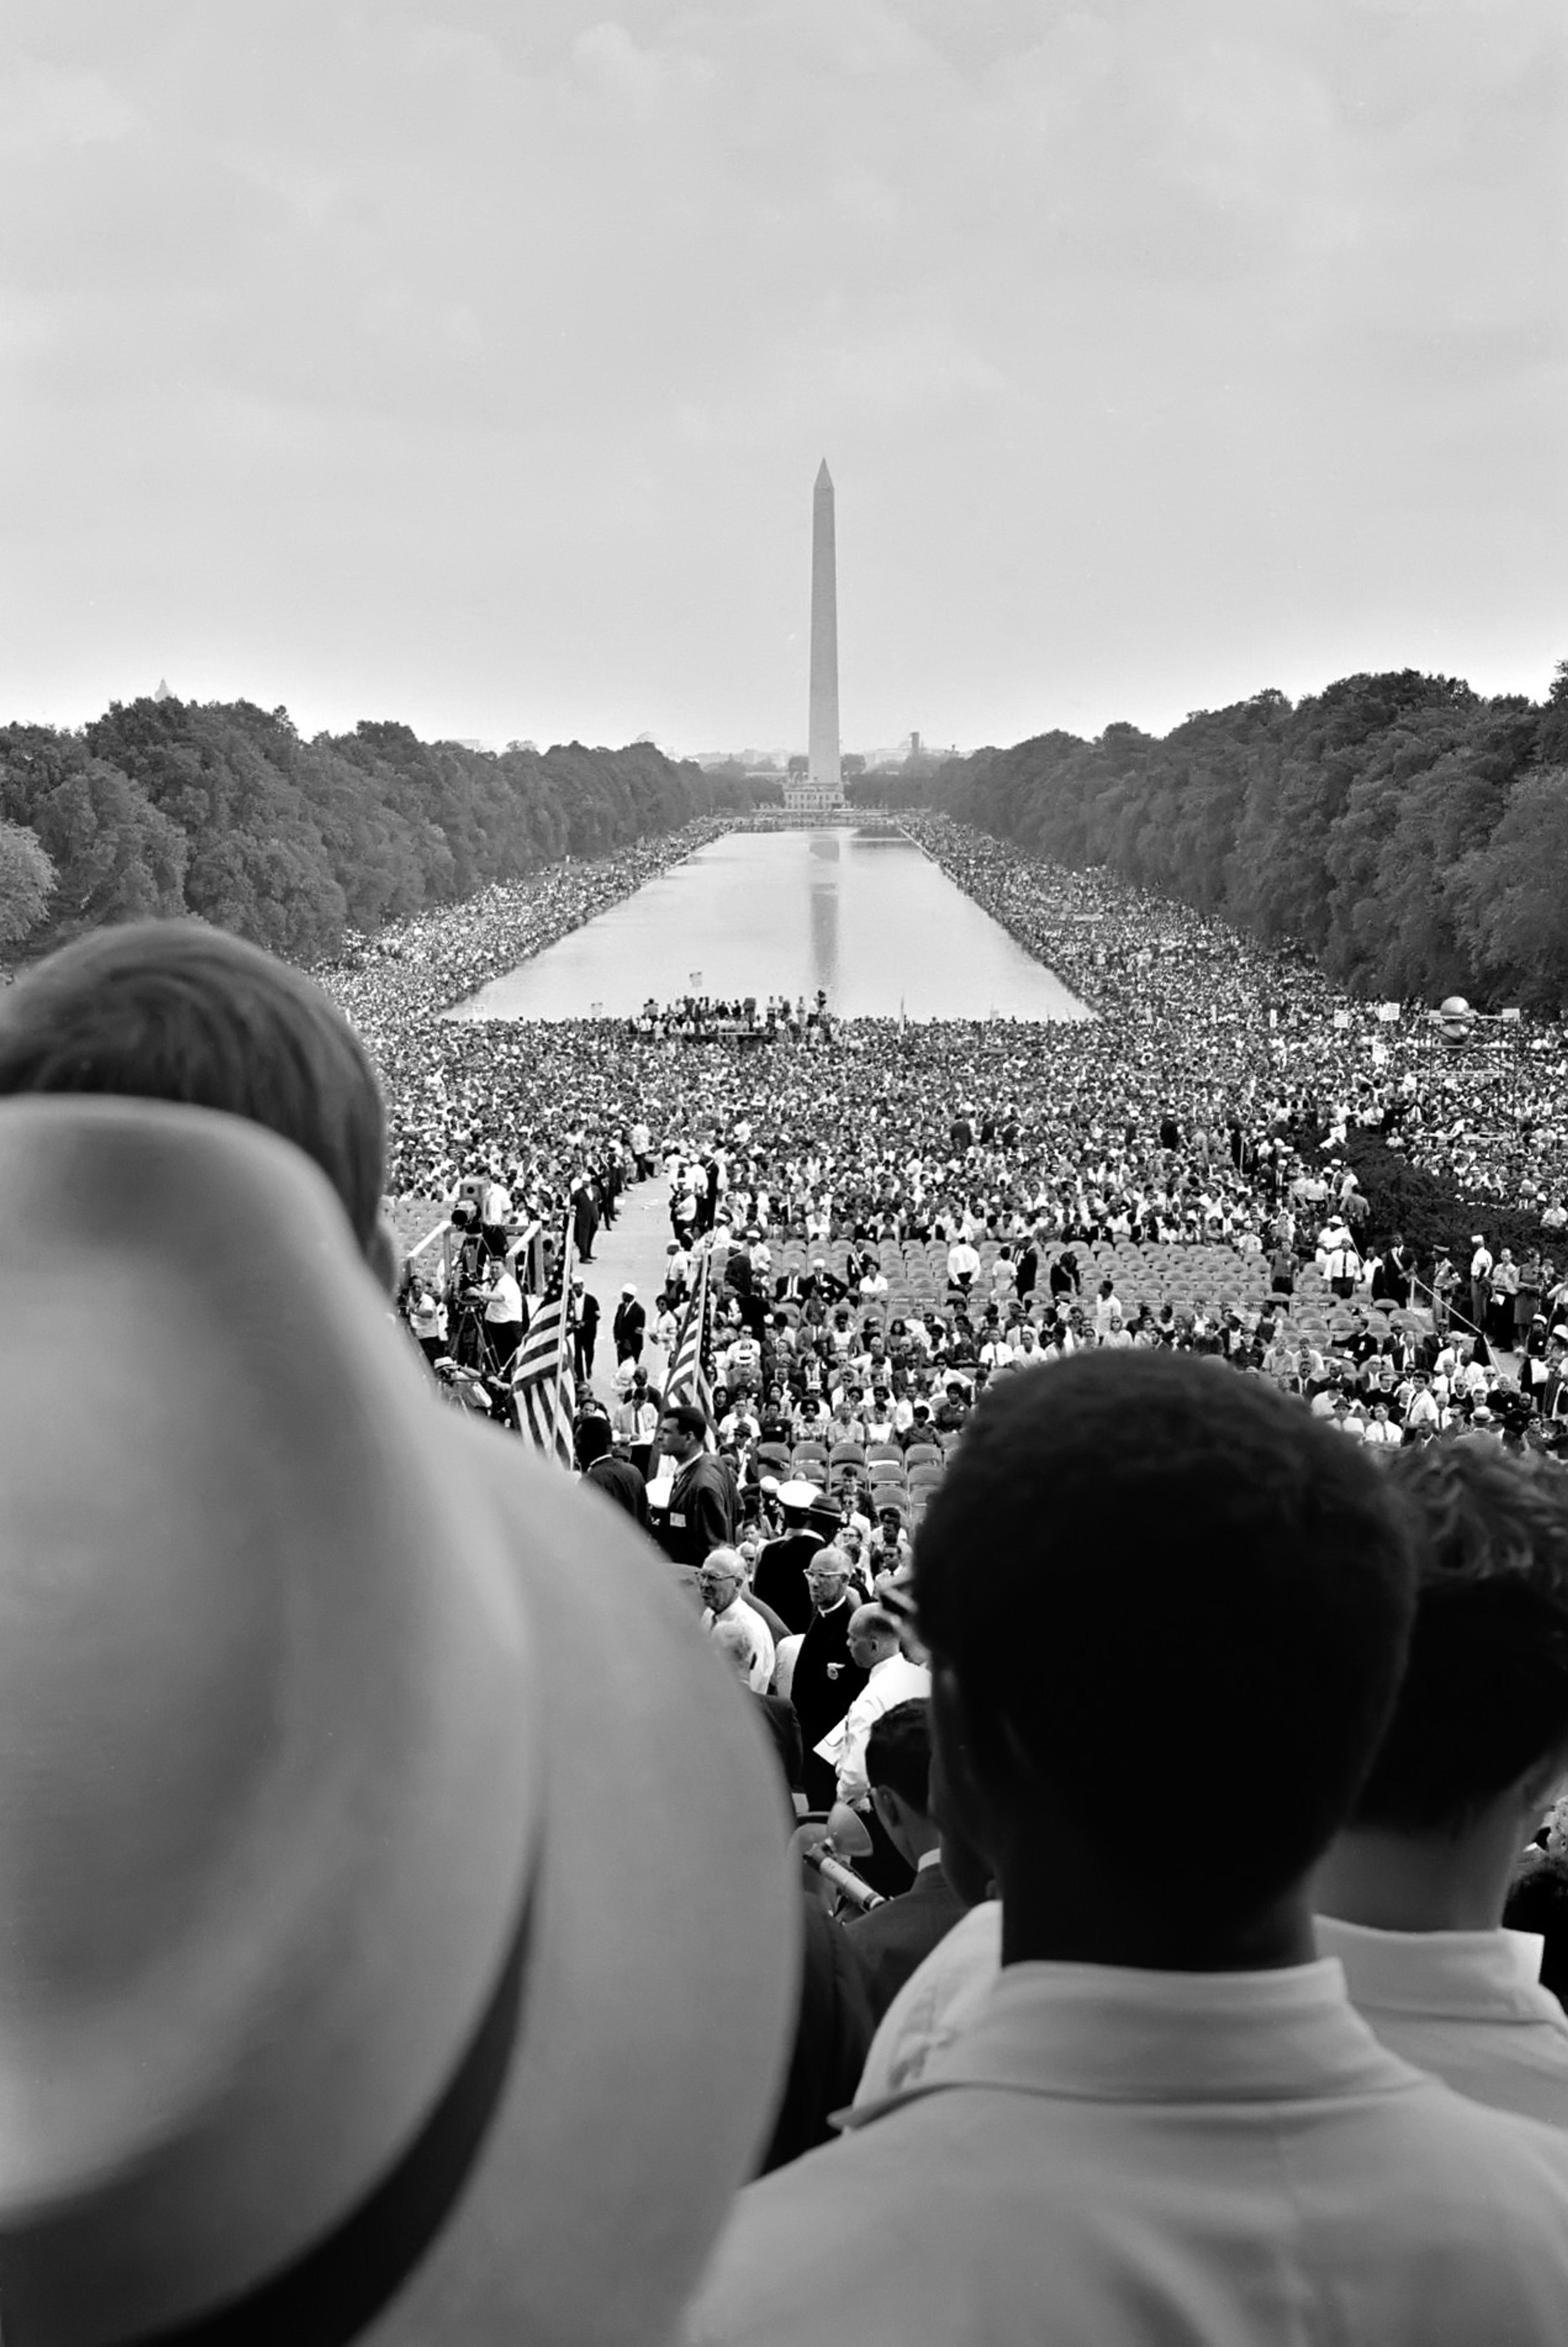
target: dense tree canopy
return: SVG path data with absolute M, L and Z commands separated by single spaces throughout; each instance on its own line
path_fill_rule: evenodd
M 595 856 L 672 830 L 728 799 L 695 765 L 672 762 L 647 742 L 614 751 L 572 743 L 540 752 L 520 743 L 497 755 L 453 743 L 425 743 L 398 723 L 363 723 L 350 735 L 301 740 L 284 710 L 146 699 L 111 708 L 79 733 L 19 725 L 0 729 L 0 823 L 24 826 L 53 866 L 58 882 L 27 948 L 49 947 L 102 921 L 192 912 L 299 960 L 335 955 L 348 928 L 368 930 L 568 856 Z
M 14 945 L 27 936 L 40 923 L 57 878 L 52 861 L 34 832 L 18 825 L 0 822 L 0 947 Z
M 897 769 L 868 777 L 865 789 L 932 805 L 1074 868 L 1106 865 L 1135 883 L 1227 919 L 1269 943 L 1292 942 L 1308 951 L 1350 992 L 1433 1000 L 1458 990 L 1484 1007 L 1512 1003 L 1554 1012 L 1568 1003 L 1568 668 L 1563 662 L 1544 706 L 1514 697 L 1483 700 L 1460 681 L 1410 671 L 1349 677 L 1296 705 L 1271 691 L 1223 711 L 1196 712 L 1161 740 L 1116 723 L 1093 742 L 1058 732 L 957 761 L 901 790 Z

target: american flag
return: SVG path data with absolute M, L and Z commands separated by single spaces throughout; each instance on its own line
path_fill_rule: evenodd
M 573 1223 L 569 1214 L 544 1296 L 515 1357 L 512 1383 L 522 1425 L 538 1449 L 569 1470 L 575 1467 L 574 1422 L 575 1404 L 575 1384 L 565 1302 L 571 1276 Z
M 712 1448 L 711 1423 L 713 1409 L 713 1356 L 711 1337 L 710 1249 L 705 1248 L 701 1254 L 697 1285 L 689 1302 L 663 1396 L 666 1408 L 688 1401 L 702 1409 L 711 1426 L 707 1447 Z

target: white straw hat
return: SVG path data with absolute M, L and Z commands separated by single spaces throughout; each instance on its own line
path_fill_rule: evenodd
M 8 1526 L 0 1561 L 0 2280 L 6 2334 L 73 2347 L 183 2334 L 315 2338 L 324 2306 L 351 2311 L 331 2335 L 388 2347 L 463 2339 L 665 2341 L 767 2123 L 790 1989 L 795 1910 L 773 1833 L 778 1792 L 745 1703 L 628 1529 L 510 1436 L 441 1406 L 393 1328 L 327 1183 L 288 1143 L 219 1113 L 131 1100 L 35 1099 L 0 1105 L 0 1259 L 8 1302 L 0 1419 Z

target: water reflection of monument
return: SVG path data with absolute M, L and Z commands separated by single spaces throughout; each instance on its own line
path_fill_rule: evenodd
M 837 834 L 830 832 L 811 838 L 809 860 L 809 926 L 812 977 L 815 986 L 836 1003 L 840 986 L 840 842 Z
M 840 751 L 836 592 L 836 542 L 834 489 L 824 458 L 816 479 L 813 500 L 812 569 L 808 767 L 804 777 L 792 773 L 785 782 L 786 814 L 815 820 L 830 818 L 845 812 Z

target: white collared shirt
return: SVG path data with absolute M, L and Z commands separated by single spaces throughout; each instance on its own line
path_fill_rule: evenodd
M 1464 2100 L 1382 2048 L 1349 2004 L 1337 1962 L 1260 1973 L 1199 1975 L 1041 1962 L 1004 1969 L 972 2024 L 935 2063 L 913 2095 L 853 2116 L 852 2130 L 741 2193 L 687 2321 L 690 2347 L 796 2347 L 828 2337 L 874 2347 L 1035 2347 L 1044 2340 L 1145 2347 L 1182 2339 L 1212 2347 L 1294 2347 L 1329 2337 L 1341 2347 L 1560 2347 L 1568 2335 L 1568 2142 L 1551 2129 Z
M 814 1747 L 816 1755 L 837 1770 L 837 1799 L 843 1802 L 864 1801 L 870 1789 L 865 1771 L 865 1753 L 870 1732 L 876 1720 L 899 1703 L 931 1696 L 930 1669 L 909 1662 L 901 1654 L 893 1653 L 873 1665 L 863 1686 L 841 1719 Z
M 1538 1935 L 1506 1930 L 1420 1932 L 1389 1932 L 1319 1915 L 1314 1923 L 1320 1952 L 1339 1959 L 1344 1969 L 1351 2001 L 1384 2045 L 1469 2098 L 1568 2129 L 1568 2014 L 1538 1980 L 1543 1943 Z
M 771 1683 L 776 1659 L 775 1641 L 766 1620 L 738 1593 L 719 1615 L 709 1606 L 704 1607 L 700 1626 L 711 1635 L 718 1621 L 738 1621 L 753 1639 L 751 1657 L 747 1675 L 747 1685 L 755 1692 L 766 1691 Z
M 854 2098 L 855 2108 L 882 2101 L 921 2084 L 928 2070 L 976 2016 L 1001 1969 L 1002 1912 L 1000 1901 L 988 1898 L 969 1910 L 929 1952 L 897 1993 L 877 2026 Z

